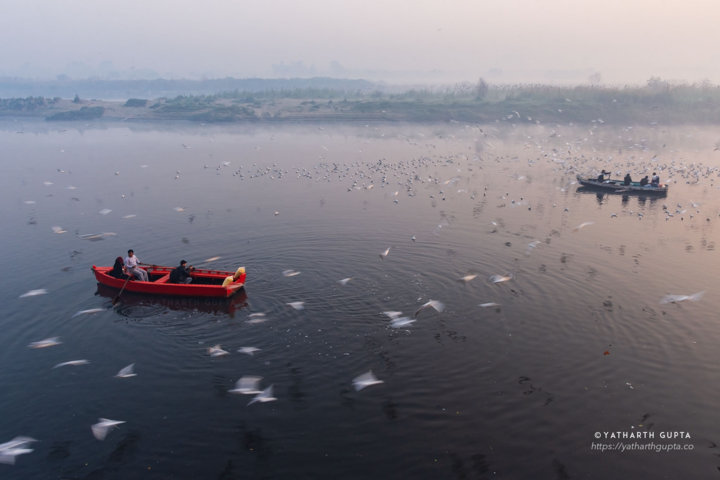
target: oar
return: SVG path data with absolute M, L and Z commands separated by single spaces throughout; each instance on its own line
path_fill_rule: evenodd
M 131 275 L 129 275 L 120 291 L 117 296 L 113 299 L 111 304 L 114 306 L 119 300 L 120 299 L 120 295 L 122 294 L 127 284 L 131 277 Z

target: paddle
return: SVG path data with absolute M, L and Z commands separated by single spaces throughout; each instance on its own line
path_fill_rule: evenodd
M 120 297 L 120 296 L 123 292 L 127 284 L 131 277 L 131 275 L 129 275 L 120 291 L 117 296 L 113 299 L 111 305 L 113 305 L 113 306 L 119 301 Z

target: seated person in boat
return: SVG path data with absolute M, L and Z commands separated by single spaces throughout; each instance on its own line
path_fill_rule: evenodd
M 646 176 L 641 179 L 640 182 L 640 186 L 646 186 L 649 182 L 647 174 Z
M 631 184 L 632 180 L 630 175 L 629 172 L 625 175 L 623 182 L 623 185 L 628 186 Z
M 127 273 L 132 274 L 136 278 L 141 281 L 148 282 L 148 273 L 143 269 L 139 267 L 141 263 L 138 258 L 138 257 L 134 255 L 134 252 L 131 248 L 128 252 L 128 256 L 124 260 L 125 267 Z
M 111 276 L 120 279 L 126 279 L 129 277 L 125 273 L 124 265 L 122 257 L 117 257 L 114 264 L 112 269 L 107 274 Z
M 653 176 L 651 181 L 651 185 L 654 187 L 658 187 L 660 182 L 659 176 L 654 172 L 653 171 Z
M 186 264 L 188 263 L 184 260 L 181 260 L 180 265 L 171 271 L 168 283 L 192 283 L 191 271 L 195 268 L 191 266 L 187 267 Z

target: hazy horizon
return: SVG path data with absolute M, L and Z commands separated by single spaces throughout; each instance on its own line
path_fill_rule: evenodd
M 241 4 L 226 0 L 213 0 L 199 4 L 185 0 L 159 0 L 146 4 L 133 0 L 120 4 L 35 0 L 19 3 L 0 0 L 5 8 L 0 23 L 0 39 L 6 47 L 0 53 L 0 76 L 48 80 L 63 75 L 74 78 L 138 79 L 167 78 L 279 78 L 324 76 L 340 78 L 357 78 L 403 84 L 441 84 L 484 79 L 490 83 L 600 84 L 605 85 L 645 84 L 651 76 L 671 81 L 720 83 L 720 68 L 714 46 L 720 43 L 713 23 L 720 6 L 707 0 L 652 2 L 645 0 L 630 2 L 611 0 L 596 5 L 587 2 L 514 0 L 480 4 L 457 0 L 441 3 L 433 0 L 376 2 L 315 0 L 300 3 L 283 0 L 264 2 L 253 0 Z

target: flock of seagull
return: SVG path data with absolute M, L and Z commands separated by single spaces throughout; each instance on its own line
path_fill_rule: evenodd
M 472 188 L 459 165 L 465 164 L 467 173 L 482 170 L 483 162 L 518 161 L 517 157 L 496 156 L 489 160 L 493 147 L 493 136 L 499 139 L 499 132 L 487 127 L 466 126 L 476 134 L 475 153 L 469 154 L 422 156 L 411 160 L 391 161 L 384 158 L 369 162 L 358 161 L 345 164 L 327 160 L 326 153 L 321 154 L 319 163 L 309 168 L 298 167 L 294 171 L 277 165 L 240 167 L 233 170 L 231 175 L 247 180 L 264 177 L 275 181 L 290 177 L 318 182 L 345 181 L 349 192 L 372 189 L 376 186 L 394 191 L 390 194 L 393 204 L 399 204 L 401 191 L 407 198 L 418 197 L 422 185 L 433 189 L 427 196 L 433 202 L 446 200 L 449 195 L 466 195 L 472 200 L 486 195 L 487 189 Z M 697 183 L 706 178 L 715 189 L 715 180 L 720 177 L 720 168 L 672 160 L 661 163 L 657 156 L 649 157 L 649 146 L 633 138 L 630 126 L 619 135 L 628 135 L 630 158 L 624 159 L 619 148 L 619 158 L 601 158 L 585 154 L 589 144 L 588 136 L 598 135 L 599 124 L 595 124 L 585 136 L 558 143 L 560 135 L 556 129 L 546 137 L 525 135 L 524 150 L 537 152 L 535 156 L 528 155 L 527 166 L 531 168 L 541 162 L 549 165 L 560 178 L 571 179 L 578 173 L 588 172 L 600 163 L 612 166 L 618 175 L 628 170 L 641 174 L 655 170 L 666 177 L 665 183 Z M 261 376 L 241 376 L 229 392 L 238 395 L 253 395 L 247 405 L 276 401 L 273 383 L 263 388 Z M 391 328 L 409 328 L 422 312 L 429 309 L 442 313 L 446 306 L 438 300 L 428 300 L 410 316 L 398 311 L 383 311 Z M 29 437 L 19 436 L 0 445 L 0 463 L 14 464 L 16 456 L 34 451 L 29 447 L 38 440 Z M 100 418 L 89 428 L 96 439 L 104 440 L 112 430 L 126 421 Z M 690 200 L 691 211 L 679 204 L 673 208 L 662 205 L 668 221 L 676 216 L 692 218 L 701 214 L 699 203 Z M 357 391 L 384 383 L 370 370 L 352 379 L 353 388 Z M 700 300 L 704 292 L 692 294 L 664 296 L 659 303 L 672 303 Z M 458 173 L 450 178 L 420 173 L 435 166 L 450 166 Z M 29 343 L 28 347 L 34 349 L 53 347 L 63 343 L 57 336 Z M 511 273 L 488 276 L 489 283 L 501 283 L 514 280 Z M 207 353 L 211 358 L 231 354 L 219 345 L 208 347 Z M 77 235 L 83 240 L 99 240 L 116 234 L 111 232 Z M 77 359 L 56 364 L 53 368 L 88 365 L 88 359 Z M 133 363 L 116 373 L 117 379 L 136 376 Z M 257 312 L 248 315 L 248 323 L 265 322 L 265 313 Z M 47 294 L 47 289 L 32 289 L 18 296 L 24 298 Z M 247 346 L 238 348 L 237 353 L 253 355 L 261 349 Z M 515 200 L 502 196 L 516 206 L 528 205 L 527 200 L 519 195 Z M 73 317 L 101 312 L 104 307 L 78 311 Z M 287 302 L 288 307 L 298 310 L 304 309 L 304 301 Z M 564 192 L 576 183 L 572 180 L 564 180 L 559 189 Z M 594 221 L 586 221 L 573 228 L 576 232 L 593 225 Z M 219 174 L 231 167 L 231 162 L 224 162 L 216 167 Z M 302 272 L 288 269 L 281 272 L 284 277 L 297 276 Z M 477 278 L 477 274 L 468 274 L 457 280 L 467 283 Z M 527 245 L 526 256 L 542 242 L 536 240 Z M 63 227 L 55 226 L 50 228 L 55 235 L 68 233 Z M 391 251 L 390 247 L 379 253 L 379 258 L 385 262 Z M 500 307 L 498 302 L 479 303 L 480 308 Z M 96 213 L 107 216 L 113 210 L 104 207 Z M 353 278 L 349 277 L 337 281 L 345 286 Z M 181 180 L 181 172 L 176 170 L 174 179 Z M 425 145 L 431 150 L 437 147 L 428 141 Z M 185 207 L 174 207 L 178 213 L 185 212 Z M 436 229 L 444 228 L 449 224 L 441 222 Z M 413 144 L 418 140 L 408 137 L 407 142 Z M 25 204 L 34 205 L 35 201 L 26 199 Z M 712 214 L 705 212 L 705 216 L 709 222 Z M 137 215 L 131 214 L 122 218 L 129 219 Z M 55 182 L 45 181 L 47 187 Z M 522 175 L 517 180 L 527 180 Z M 58 173 L 67 173 L 59 168 Z

